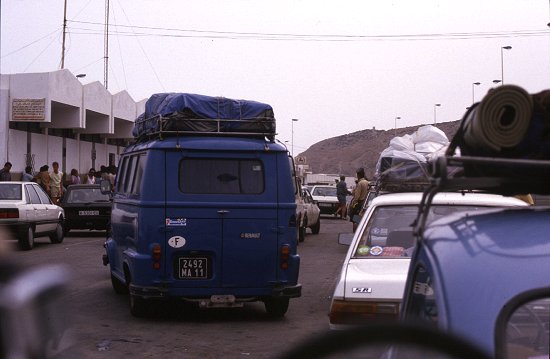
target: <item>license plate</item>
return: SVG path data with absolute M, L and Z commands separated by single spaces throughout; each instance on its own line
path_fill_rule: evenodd
M 332 204 L 328 203 L 319 203 L 319 205 L 318 203 L 319 207 L 332 207 Z
M 99 211 L 97 210 L 90 210 L 86 211 L 79 211 L 79 215 L 82 216 L 95 216 L 99 215 Z
M 208 279 L 208 258 L 204 257 L 180 257 L 179 260 L 178 273 L 179 279 Z

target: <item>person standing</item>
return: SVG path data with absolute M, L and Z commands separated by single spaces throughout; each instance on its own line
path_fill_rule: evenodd
M 58 162 L 53 162 L 52 165 L 53 170 L 50 174 L 50 192 L 52 201 L 56 204 L 60 203 L 60 199 L 63 195 L 63 172 L 59 171 L 59 166 Z
M 353 224 L 353 231 L 355 231 L 357 227 L 358 223 L 354 221 L 354 215 L 360 215 L 364 202 L 368 194 L 368 182 L 366 179 L 365 173 L 363 168 L 359 168 L 357 171 L 357 179 L 358 181 L 355 189 L 353 193 L 353 197 L 351 201 L 350 210 L 349 217 L 350 215 L 350 220 Z
M 95 184 L 96 178 L 95 169 L 93 168 L 91 168 L 88 173 L 85 179 L 84 183 L 87 184 Z
M 0 181 L 11 181 L 11 175 L 10 171 L 12 167 L 12 165 L 10 162 L 6 162 L 3 168 L 3 169 L 0 170 Z
M 48 171 L 50 166 L 46 165 L 42 165 L 40 168 L 39 174 L 38 172 L 33 179 L 33 181 L 39 184 L 50 197 L 50 176 Z
M 70 182 L 71 186 L 73 184 L 80 184 L 81 182 L 81 180 L 78 172 L 77 169 L 73 168 L 71 171 Z
M 336 185 L 336 190 L 337 198 L 339 203 L 339 207 L 335 213 L 335 217 L 339 215 L 341 219 L 345 219 L 347 215 L 347 205 L 346 201 L 348 195 L 352 193 L 347 189 L 347 185 L 345 181 L 345 176 L 341 175 L 339 183 L 338 181 Z
M 22 175 L 21 181 L 25 182 L 29 182 L 33 180 L 32 169 L 32 167 L 31 166 L 27 166 L 25 167 L 25 171 Z

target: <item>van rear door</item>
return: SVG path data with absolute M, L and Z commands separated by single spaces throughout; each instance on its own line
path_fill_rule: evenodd
M 277 183 L 275 153 L 237 152 L 217 152 L 182 151 L 166 153 L 166 202 L 167 258 L 172 259 L 166 269 L 177 279 L 181 279 L 181 286 L 240 288 L 265 288 L 276 281 L 278 256 L 277 203 Z

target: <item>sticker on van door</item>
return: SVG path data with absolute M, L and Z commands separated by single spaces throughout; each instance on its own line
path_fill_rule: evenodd
M 186 240 L 184 237 L 178 236 L 174 236 L 168 239 L 168 245 L 173 248 L 180 248 L 186 245 Z
M 166 226 L 185 226 L 187 225 L 186 220 L 186 218 L 166 218 L 165 220 Z

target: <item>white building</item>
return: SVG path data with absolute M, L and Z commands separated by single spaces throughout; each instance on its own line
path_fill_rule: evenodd
M 46 73 L 0 74 L 0 167 L 7 161 L 12 163 L 12 173 L 15 178 L 30 164 L 35 172 L 44 164 L 50 165 L 55 161 L 59 162 L 62 172 L 69 173 L 74 168 L 84 175 L 91 168 L 97 169 L 101 166 L 117 165 L 119 156 L 123 149 L 133 137 L 132 132 L 134 121 L 138 115 L 144 112 L 145 100 L 136 103 L 125 90 L 112 95 L 99 81 L 84 85 L 68 70 L 65 69 Z

